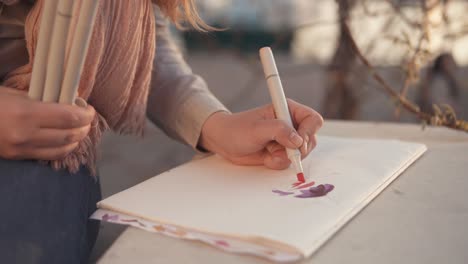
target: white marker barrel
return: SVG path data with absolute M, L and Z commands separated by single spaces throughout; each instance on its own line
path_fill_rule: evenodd
M 63 79 L 64 67 L 64 63 L 70 22 L 72 17 L 73 7 L 74 0 L 60 0 L 57 8 L 54 28 L 52 36 L 52 41 L 50 47 L 48 66 L 43 97 L 43 101 L 48 102 L 58 102 L 61 87 Z
M 41 101 L 43 96 L 45 82 L 47 69 L 49 52 L 50 42 L 54 26 L 55 16 L 57 8 L 58 0 L 48 0 L 44 2 L 43 12 L 42 12 L 41 18 L 38 41 L 36 48 L 33 65 L 33 68 L 29 90 L 29 96 L 31 99 Z
M 62 86 L 59 101 L 60 103 L 73 104 L 75 100 L 75 98 L 79 84 L 81 75 L 87 54 L 88 49 L 93 30 L 93 27 L 99 2 L 98 0 L 84 0 L 80 12 L 75 33 L 73 39 L 64 77 L 63 85 Z
M 260 58 L 263 66 L 264 72 L 272 102 L 275 110 L 275 114 L 277 118 L 281 120 L 286 122 L 289 126 L 293 127 L 293 125 L 286 98 L 281 81 L 276 65 L 274 57 L 270 47 L 265 47 L 260 50 Z M 288 157 L 291 161 L 296 169 L 297 172 L 303 172 L 301 161 L 301 152 L 297 149 L 292 149 L 286 148 L 287 153 Z

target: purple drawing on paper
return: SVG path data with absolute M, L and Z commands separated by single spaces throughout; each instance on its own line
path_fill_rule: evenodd
M 102 216 L 102 220 L 105 221 L 117 221 L 119 220 L 119 216 L 117 215 L 112 215 L 106 214 Z
M 293 192 L 288 192 L 275 189 L 273 190 L 272 191 L 272 192 L 280 195 L 281 196 L 285 196 L 290 195 L 295 193 Z
M 321 184 L 315 187 L 311 187 L 310 189 L 304 190 L 300 190 L 301 194 L 300 195 L 296 195 L 295 197 L 300 198 L 312 198 L 324 196 L 328 193 L 332 191 L 334 188 L 334 186 L 330 184 Z
M 285 196 L 294 195 L 294 197 L 299 198 L 313 198 L 325 196 L 335 188 L 334 185 L 330 184 L 321 184 L 317 186 L 312 186 L 316 183 L 312 182 L 308 182 L 310 183 L 305 183 L 301 185 L 295 185 L 297 186 L 292 185 L 295 190 L 289 191 L 284 191 L 276 189 L 273 189 L 272 192 L 277 194 L 280 196 Z M 309 189 L 304 189 L 307 188 Z

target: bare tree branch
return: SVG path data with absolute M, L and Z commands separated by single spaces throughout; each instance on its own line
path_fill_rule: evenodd
M 351 41 L 350 40 L 351 48 L 361 62 L 367 67 L 375 81 L 382 87 L 384 91 L 388 94 L 400 105 L 409 112 L 412 113 L 422 121 L 427 124 L 438 126 L 443 126 L 463 131 L 468 132 L 468 122 L 464 120 L 458 120 L 452 107 L 445 105 L 440 106 L 434 105 L 434 115 L 421 111 L 417 105 L 412 102 L 393 89 L 377 71 L 374 67 L 361 52 L 354 39 L 347 23 L 345 26 L 345 31 Z

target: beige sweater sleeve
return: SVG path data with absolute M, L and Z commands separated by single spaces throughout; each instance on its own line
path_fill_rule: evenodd
M 151 88 L 148 100 L 147 114 L 150 120 L 163 130 L 169 136 L 196 148 L 200 137 L 202 126 L 209 116 L 218 111 L 228 111 L 225 106 L 214 97 L 201 77 L 192 73 L 191 69 L 184 60 L 181 53 L 171 38 L 167 20 L 160 11 L 159 8 L 155 7 L 156 25 L 156 54 L 153 67 Z

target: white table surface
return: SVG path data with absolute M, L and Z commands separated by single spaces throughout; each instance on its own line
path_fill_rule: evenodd
M 429 147 L 427 153 L 406 171 L 369 205 L 343 228 L 309 259 L 301 263 L 357 263 L 361 264 L 374 263 L 438 263 L 468 263 L 468 134 L 443 128 L 427 128 L 422 132 L 421 126 L 404 124 L 327 121 L 319 134 L 348 137 L 391 138 L 424 143 Z M 128 228 L 117 240 L 98 262 L 99 264 L 158 263 L 204 263 L 208 264 L 253 263 L 269 263 L 268 261 L 252 257 L 235 255 L 223 252 L 198 242 L 184 241 L 132 228 Z

